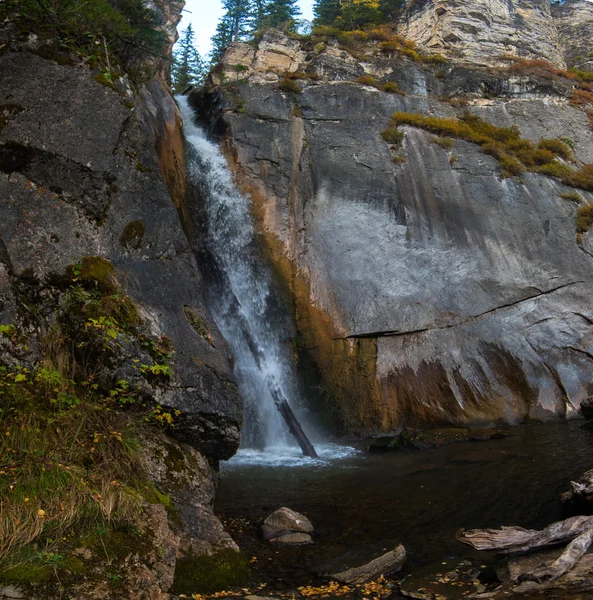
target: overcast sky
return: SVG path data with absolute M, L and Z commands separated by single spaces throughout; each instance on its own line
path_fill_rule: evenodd
M 190 21 L 196 33 L 197 44 L 200 54 L 205 55 L 210 51 L 210 39 L 215 32 L 218 21 L 222 14 L 222 9 L 220 0 L 186 0 L 185 10 L 182 21 L 179 27 L 180 32 L 185 29 Z M 299 0 L 299 4 L 302 12 L 302 18 L 311 20 L 313 17 L 312 6 L 315 0 Z

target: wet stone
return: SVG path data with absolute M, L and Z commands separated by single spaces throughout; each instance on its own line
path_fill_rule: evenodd
M 311 537 L 308 535 L 288 539 L 287 534 L 308 534 L 314 531 L 313 525 L 307 517 L 286 507 L 281 507 L 266 518 L 261 528 L 261 534 L 265 540 L 275 541 L 275 538 L 285 538 L 282 543 L 297 544 L 312 542 Z
M 280 546 L 286 546 L 305 545 L 314 543 L 311 536 L 305 533 L 289 533 L 276 537 L 269 540 L 272 544 Z

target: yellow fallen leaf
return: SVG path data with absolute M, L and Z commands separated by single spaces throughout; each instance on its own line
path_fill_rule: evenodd
M 44 517 L 46 513 L 43 509 L 39 509 L 37 513 L 39 517 Z

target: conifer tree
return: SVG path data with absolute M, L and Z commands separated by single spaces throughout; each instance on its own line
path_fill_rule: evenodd
M 265 8 L 266 17 L 265 22 L 266 27 L 284 27 L 290 29 L 294 29 L 297 18 L 300 14 L 300 10 L 297 5 L 297 0 L 270 0 L 267 4 Z
M 265 28 L 265 22 L 266 12 L 267 0 L 253 0 L 252 16 L 252 27 L 253 31 L 258 31 Z
M 318 25 L 333 26 L 341 13 L 341 4 L 340 0 L 316 0 L 313 8 L 315 16 L 315 24 Z
M 216 64 L 220 61 L 225 50 L 233 41 L 233 23 L 231 18 L 224 14 L 217 25 L 217 26 L 215 35 L 211 38 L 212 48 L 210 56 L 212 64 Z
M 222 0 L 222 4 L 225 11 L 218 24 L 215 35 L 211 38 L 212 46 L 211 57 L 212 63 L 218 63 L 227 47 L 232 43 L 245 40 L 252 29 L 254 11 L 253 0 Z
M 173 52 L 172 77 L 173 88 L 176 93 L 181 92 L 192 85 L 200 85 L 204 78 L 206 70 L 206 66 L 195 46 L 193 29 L 191 23 L 183 32 L 179 41 L 178 48 Z
M 252 0 L 222 0 L 222 4 L 225 12 L 221 20 L 226 20 L 231 29 L 232 35 L 232 42 L 237 42 L 243 40 L 250 32 L 250 23 L 252 19 L 253 11 L 253 5 Z

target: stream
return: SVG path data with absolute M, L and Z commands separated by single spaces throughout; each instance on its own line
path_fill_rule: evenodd
M 366 557 L 402 542 L 408 553 L 407 572 L 429 563 L 454 558 L 467 558 L 478 564 L 489 560 L 488 554 L 478 553 L 456 541 L 455 532 L 460 528 L 498 527 L 512 524 L 532 528 L 540 528 L 563 517 L 558 495 L 567 488 L 569 480 L 591 468 L 593 434 L 580 428 L 581 420 L 565 423 L 536 424 L 508 429 L 509 437 L 496 440 L 458 443 L 423 451 L 403 450 L 385 454 L 370 454 L 363 443 L 354 448 L 331 446 L 320 447 L 320 460 L 281 456 L 244 451 L 222 466 L 216 508 L 242 549 L 256 557 L 253 568 L 255 579 L 280 589 L 309 584 L 328 561 L 344 553 Z M 257 524 L 279 506 L 287 506 L 310 517 L 318 534 L 313 545 L 289 549 L 272 548 L 257 537 Z

